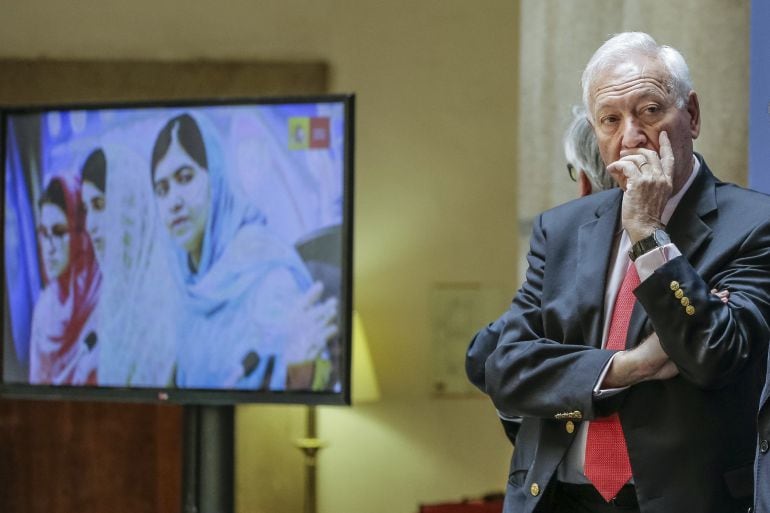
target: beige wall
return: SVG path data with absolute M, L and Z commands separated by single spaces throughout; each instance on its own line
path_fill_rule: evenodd
M 336 89 L 357 91 L 359 103 L 356 221 L 356 303 L 368 331 L 384 397 L 383 402 L 353 410 L 324 411 L 320 426 L 332 444 L 322 458 L 321 507 L 324 512 L 413 512 L 418 502 L 452 500 L 504 488 L 509 451 L 490 403 L 477 399 L 434 400 L 430 395 L 431 335 L 429 320 L 431 286 L 438 282 L 474 282 L 489 286 L 510 284 L 513 279 L 515 192 L 517 9 L 510 0 L 477 2 L 457 1 L 412 1 L 364 2 L 354 0 L 337 3 L 341 37 L 333 38 L 332 81 Z
M 0 28 L 0 57 L 115 58 L 326 59 L 330 64 L 333 91 L 357 93 L 355 301 L 367 330 L 383 396 L 379 403 L 351 408 L 322 408 L 319 414 L 320 433 L 329 445 L 320 455 L 319 482 L 320 512 L 413 513 L 420 502 L 454 500 L 504 488 L 509 449 L 490 403 L 481 398 L 436 399 L 431 396 L 431 361 L 430 293 L 435 283 L 464 282 L 506 291 L 484 316 L 490 318 L 503 308 L 514 285 L 516 116 L 517 6 L 509 0 L 484 0 L 482 4 L 460 0 L 345 0 L 131 1 L 96 1 L 4 0 Z M 238 409 L 237 508 L 239 512 L 293 513 L 301 510 L 301 456 L 291 444 L 302 432 L 302 408 L 282 406 L 251 406 Z

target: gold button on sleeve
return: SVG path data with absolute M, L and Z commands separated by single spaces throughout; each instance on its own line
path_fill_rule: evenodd
M 675 291 L 674 295 L 677 299 L 681 299 L 684 295 L 684 294 L 683 290 L 679 289 Z
M 530 488 L 530 492 L 532 496 L 536 496 L 539 495 L 540 491 L 539 485 L 537 483 L 533 483 Z
M 682 306 L 687 307 L 690 305 L 690 301 L 688 297 L 687 298 L 686 296 L 681 298 L 680 302 Z
M 675 291 L 679 290 L 680 286 L 679 282 L 674 280 L 675 281 L 671 281 L 670 285 L 670 289 L 673 291 Z
M 566 432 L 570 434 L 572 434 L 575 430 L 575 426 L 574 422 L 570 421 L 567 421 L 565 425 Z
M 688 316 L 689 315 L 694 315 L 695 311 L 695 309 L 692 305 L 688 305 L 685 310 Z

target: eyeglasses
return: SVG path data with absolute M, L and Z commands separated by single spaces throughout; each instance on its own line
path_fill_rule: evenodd
M 67 226 L 63 224 L 56 224 L 51 227 L 50 231 L 46 226 L 40 225 L 37 231 L 40 236 L 44 239 L 51 242 L 61 243 L 69 234 L 68 231 Z
M 577 172 L 575 168 L 571 163 L 567 163 L 566 166 L 568 174 L 570 178 L 573 182 L 577 182 Z

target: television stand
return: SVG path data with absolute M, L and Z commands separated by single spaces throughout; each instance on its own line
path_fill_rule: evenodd
M 183 406 L 184 418 L 182 500 L 182 513 L 233 513 L 234 509 L 233 491 L 234 485 L 234 406 L 230 405 L 187 405 Z

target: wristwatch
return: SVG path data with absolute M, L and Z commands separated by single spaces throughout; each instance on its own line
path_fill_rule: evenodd
M 634 244 L 632 246 L 628 253 L 631 260 L 634 261 L 640 256 L 656 248 L 662 247 L 671 242 L 670 238 L 666 232 L 662 229 L 659 228 L 654 230 L 651 235 L 638 241 Z

